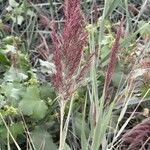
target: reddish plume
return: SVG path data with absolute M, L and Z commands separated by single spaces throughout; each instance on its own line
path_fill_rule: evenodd
M 112 77 L 113 73 L 116 63 L 117 58 L 117 54 L 119 46 L 119 42 L 122 35 L 122 30 L 123 20 L 123 16 L 119 27 L 118 28 L 116 35 L 115 41 L 114 42 L 112 46 L 110 57 L 110 62 L 109 60 L 108 68 L 106 74 L 105 83 L 104 88 L 105 98 L 107 97 L 107 93 Z
M 62 87 L 62 68 L 61 57 L 60 44 L 59 40 L 57 36 L 57 34 L 55 30 L 55 26 L 53 23 L 51 27 L 52 27 L 51 37 L 53 46 L 53 60 L 55 65 L 56 71 L 56 72 L 53 76 L 52 78 L 52 82 L 53 86 L 57 89 L 58 93 L 61 89 Z
M 150 119 L 148 118 L 146 119 L 141 123 L 137 125 L 133 128 L 125 133 L 122 138 L 123 144 L 122 142 L 123 147 L 125 147 L 127 149 L 139 150 L 139 149 L 143 150 L 146 148 L 144 148 L 149 141 L 150 143 L 150 138 L 149 140 L 150 134 Z
M 84 46 L 85 46 L 87 38 L 87 34 L 84 29 L 85 25 L 85 23 L 81 14 L 80 7 L 80 0 L 65 0 L 64 3 L 64 16 L 65 22 L 61 31 L 60 35 L 57 34 L 54 25 L 51 27 L 52 31 L 51 34 L 53 50 L 53 60 L 56 67 L 56 74 L 53 75 L 52 80 L 53 85 L 59 94 L 63 95 L 63 98 L 66 100 L 72 93 L 75 89 L 74 90 L 76 82 L 75 84 L 76 79 L 73 77 L 78 76 L 81 80 L 81 76 L 84 76 L 86 71 L 79 72 L 80 76 L 80 78 L 77 74 L 77 71 L 79 68 L 80 63 Z
M 92 9 L 92 15 L 94 23 L 97 23 L 98 19 L 98 14 L 99 14 L 98 10 L 98 6 L 96 0 L 93 0 Z

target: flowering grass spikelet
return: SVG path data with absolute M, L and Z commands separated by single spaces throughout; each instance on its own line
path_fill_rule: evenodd
M 119 42 L 122 34 L 123 16 L 119 27 L 117 31 L 115 40 L 112 46 L 110 57 L 110 62 L 109 60 L 108 68 L 106 74 L 105 82 L 104 86 L 104 90 L 105 98 L 107 97 L 107 93 L 112 77 L 116 62 L 117 58 L 117 54 L 119 46 Z
M 87 60 L 84 67 L 84 65 L 83 64 L 82 68 L 78 73 L 79 65 L 80 67 L 81 58 L 83 53 L 83 49 L 86 43 L 88 35 L 86 31 L 85 33 L 85 22 L 81 14 L 80 5 L 80 0 L 75 0 L 69 1 L 71 0 L 65 0 L 64 3 L 64 17 L 65 23 L 64 21 L 63 27 L 59 35 L 56 32 L 54 24 L 51 27 L 52 31 L 51 34 L 53 50 L 53 61 L 56 67 L 56 72 L 52 77 L 52 82 L 58 94 L 65 100 L 69 98 L 73 92 L 77 87 L 78 83 L 81 79 L 86 73 L 88 69 L 84 69 L 86 65 L 86 68 L 89 68 L 90 64 Z M 76 83 L 77 80 L 77 85 Z

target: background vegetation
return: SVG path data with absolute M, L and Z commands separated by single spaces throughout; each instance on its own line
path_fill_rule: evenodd
M 0 0 L 0 149 L 23 150 L 57 150 L 55 149 L 64 150 L 89 150 L 114 150 L 118 149 L 125 150 L 146 150 L 150 149 L 150 45 L 150 0 L 100 0 L 44 0 Z

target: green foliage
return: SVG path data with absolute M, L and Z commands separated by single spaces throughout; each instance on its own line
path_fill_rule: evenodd
M 18 137 L 16 136 L 23 135 L 24 129 L 23 128 L 23 124 L 20 122 L 16 123 L 14 123 L 9 126 L 9 129 L 15 139 Z M 0 128 L 0 142 L 6 143 L 8 131 L 7 130 L 4 126 L 1 125 Z M 14 143 L 12 142 L 14 141 L 10 138 L 11 139 L 10 142 L 10 143 Z
M 16 104 L 19 99 L 20 99 L 21 93 L 21 88 L 16 86 L 12 83 L 3 83 L 1 86 L 1 91 L 7 98 L 7 102 Z
M 33 145 L 35 148 L 36 149 L 40 149 L 49 150 L 49 149 L 53 150 L 57 150 L 57 148 L 56 143 L 55 145 L 51 137 L 51 135 L 42 127 L 38 126 L 31 132 L 31 136 L 33 144 Z
M 14 0 L 9 0 L 9 6 L 5 9 L 9 12 L 9 16 L 8 14 L 7 19 L 11 18 L 14 24 L 15 22 L 17 25 L 21 25 L 24 20 L 24 17 L 28 10 L 26 0 L 25 0 L 21 3 L 19 3 Z
M 4 76 L 4 80 L 7 82 L 20 82 L 25 80 L 29 77 L 28 76 L 21 72 L 19 70 L 12 67 L 6 72 L 5 72 Z
M 41 120 L 47 115 L 48 111 L 48 107 L 54 104 L 52 103 L 48 103 L 51 98 L 51 102 L 56 96 L 50 85 L 46 84 L 40 85 L 35 74 L 31 70 L 29 62 L 28 55 L 22 51 L 23 47 L 22 46 L 24 43 L 18 37 L 12 36 L 8 36 L 2 40 L 0 51 L 0 65 L 3 70 L 1 74 L 2 79 L 0 85 L 0 112 L 1 114 L 8 124 L 8 128 L 10 131 L 14 139 L 17 140 L 17 137 L 20 136 L 23 138 L 23 125 L 20 121 L 20 117 L 23 115 L 27 117 L 27 121 L 32 119 L 33 125 L 31 123 L 30 125 L 34 130 L 34 121 L 36 122 Z M 0 139 L 1 146 L 8 145 L 6 141 L 8 137 L 8 133 L 7 129 L 0 120 L 0 133 L 1 141 Z M 46 146 L 48 149 L 48 142 L 52 140 L 48 132 L 44 131 L 42 128 L 40 133 L 33 133 L 33 141 L 35 138 L 39 138 L 39 140 L 46 134 Z M 6 119 L 12 116 L 11 125 Z M 10 139 L 10 146 L 15 141 L 10 138 Z M 11 57 L 15 56 L 15 62 L 12 62 Z M 38 134 L 43 134 L 40 136 L 36 137 Z M 17 47 L 13 46 L 15 42 Z M 7 55 L 10 54 L 10 57 Z M 19 141 L 22 142 L 24 141 Z
M 46 100 L 49 98 L 49 99 L 54 100 L 56 97 L 56 95 L 54 91 L 49 84 L 45 83 L 45 84 L 39 86 L 40 98 Z
M 2 53 L 0 49 L 0 59 L 1 65 L 10 65 L 10 63 L 8 59 L 3 52 Z
M 145 21 L 142 20 L 138 22 L 138 27 L 143 29 L 140 31 L 141 36 L 144 38 L 149 36 L 150 32 L 150 23 L 149 23 Z
M 148 98 L 150 98 L 150 92 L 149 88 L 150 90 L 150 85 L 146 84 L 144 84 L 141 86 L 141 90 L 142 96 L 144 96 Z M 146 95 L 145 96 L 145 94 L 146 94 Z
M 27 87 L 27 89 L 23 96 L 23 99 L 20 101 L 19 106 L 19 107 L 23 113 L 24 114 L 29 116 L 33 116 L 31 117 L 38 119 L 42 119 L 45 115 L 48 108 L 47 107 L 43 100 L 40 99 L 40 95 L 38 87 L 34 86 L 30 86 L 32 87 Z
M 82 123 L 81 125 L 82 119 L 82 114 L 78 113 L 77 113 L 74 118 L 74 123 L 73 121 L 75 128 L 75 132 L 78 137 L 81 137 L 81 134 L 83 129 L 82 128 Z M 84 129 L 85 135 L 87 138 L 90 130 L 90 128 L 89 130 L 88 124 L 85 124 Z

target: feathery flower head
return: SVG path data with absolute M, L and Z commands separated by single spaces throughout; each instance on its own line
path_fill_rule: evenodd
M 52 77 L 52 81 L 53 85 L 59 94 L 63 95 L 63 99 L 67 99 L 71 96 L 75 89 L 76 85 L 76 80 L 78 85 L 80 84 L 78 84 L 81 79 L 86 73 L 88 69 L 84 69 L 89 67 L 89 62 L 91 59 L 86 62 L 85 66 L 77 73 L 79 68 L 83 50 L 87 40 L 87 34 L 85 31 L 85 23 L 81 14 L 80 5 L 80 0 L 65 0 L 64 3 L 64 16 L 65 22 L 61 31 L 60 35 L 57 34 L 55 29 L 55 25 L 53 23 L 51 27 L 52 31 L 51 34 L 53 49 L 53 61 L 55 65 L 56 71 L 56 72 Z

